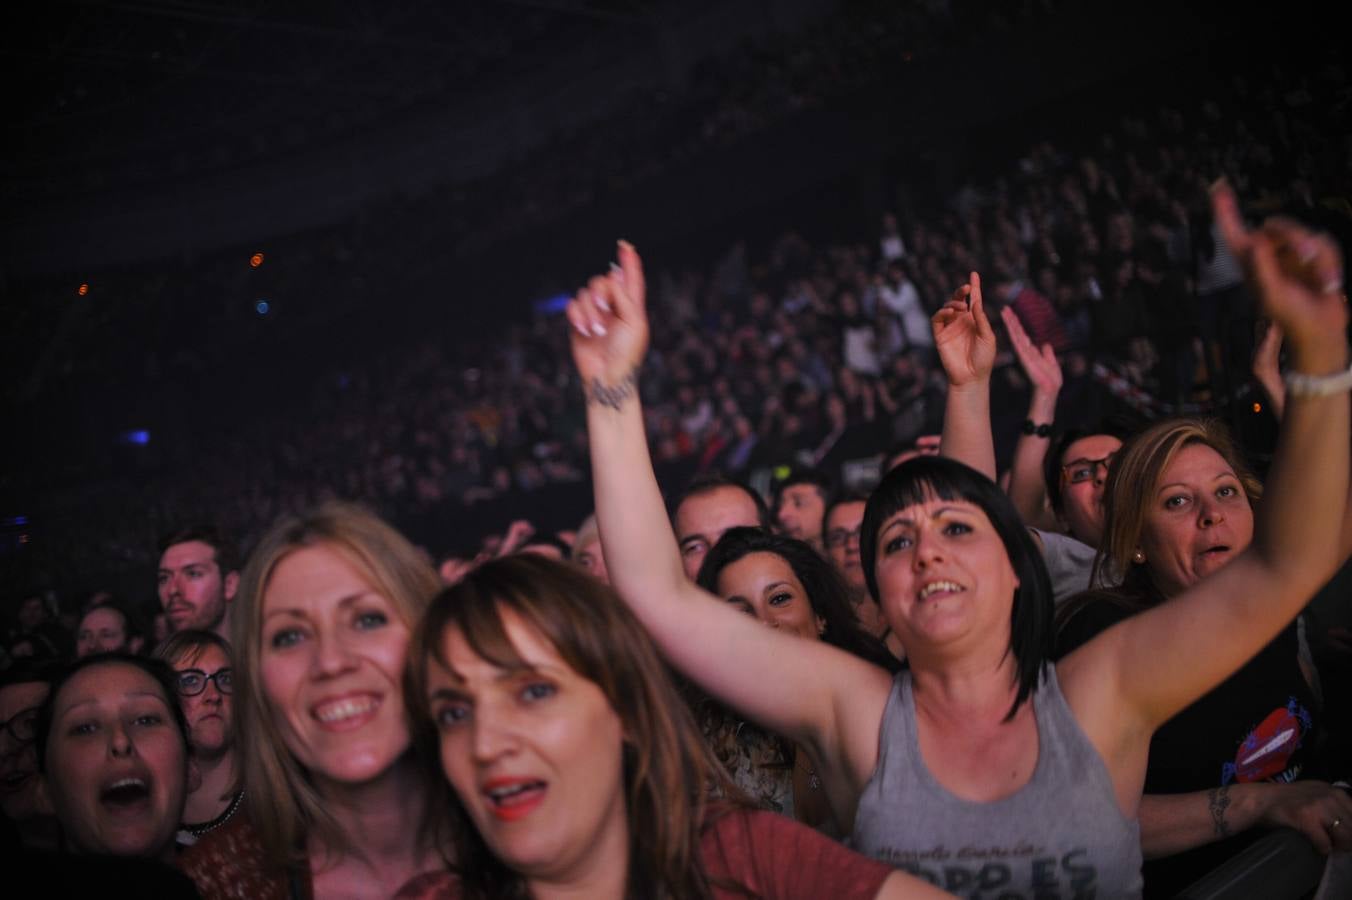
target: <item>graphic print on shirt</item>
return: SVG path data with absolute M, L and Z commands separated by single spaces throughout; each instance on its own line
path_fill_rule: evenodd
M 1289 764 L 1294 754 L 1302 745 L 1305 736 L 1312 726 L 1312 718 L 1308 710 L 1294 697 L 1290 697 L 1286 706 L 1274 710 L 1248 734 L 1240 744 L 1234 761 L 1222 765 L 1221 785 L 1262 781 L 1291 782 L 1299 776 L 1301 766 Z
M 917 852 L 905 852 L 886 848 L 877 858 L 950 892 L 969 898 L 998 898 L 1002 900 L 1090 900 L 1097 895 L 1098 871 L 1088 857 L 1088 849 L 1080 847 L 1058 856 L 1044 847 L 1021 842 L 1013 846 L 984 847 L 967 845 L 954 850 L 942 844 Z M 1017 885 L 1028 885 L 1032 894 L 1024 894 Z

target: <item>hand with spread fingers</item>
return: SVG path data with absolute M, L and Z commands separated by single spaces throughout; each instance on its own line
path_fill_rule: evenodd
M 631 391 L 648 345 L 649 330 L 646 312 L 646 292 L 641 260 L 632 245 L 621 240 L 618 244 L 618 263 L 606 274 L 593 277 L 569 303 L 566 312 L 570 325 L 570 345 L 575 364 L 589 398 L 605 406 L 613 406 L 618 400 L 618 392 Z
M 1013 349 L 1025 374 L 1029 379 L 1036 393 L 1054 396 L 1058 394 L 1063 384 L 1063 376 L 1060 364 L 1051 345 L 1043 344 L 1040 348 L 1034 345 L 1012 307 L 1005 306 L 1000 312 Z
M 950 384 L 954 386 L 965 386 L 988 379 L 993 368 L 996 351 L 995 335 L 985 314 L 979 274 L 971 272 L 968 283 L 959 287 L 944 306 L 932 318 L 931 322 L 936 346 Z

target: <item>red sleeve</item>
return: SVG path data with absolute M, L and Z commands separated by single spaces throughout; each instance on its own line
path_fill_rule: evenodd
M 743 896 L 728 887 L 728 882 L 741 885 L 770 900 L 815 900 L 824 896 L 840 900 L 873 900 L 892 871 L 889 866 L 867 858 L 826 837 L 803 824 L 775 814 L 761 811 L 737 810 L 722 815 L 705 830 L 701 846 L 702 858 L 718 899 Z

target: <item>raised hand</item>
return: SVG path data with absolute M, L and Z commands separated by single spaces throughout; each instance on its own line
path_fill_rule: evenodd
M 1031 341 L 1012 307 L 1007 306 L 1001 310 L 1001 317 L 1010 338 L 1011 345 L 1025 374 L 1032 384 L 1035 392 L 1053 396 L 1058 395 L 1063 383 L 1063 377 L 1061 367 L 1050 344 L 1043 344 L 1039 349 Z
M 1266 315 L 1281 327 L 1292 347 L 1298 369 L 1314 374 L 1325 374 L 1344 365 L 1348 316 L 1343 288 L 1343 262 L 1338 247 L 1328 236 L 1316 233 L 1291 219 L 1269 218 L 1260 229 L 1249 230 L 1240 216 L 1236 199 L 1228 185 L 1221 183 L 1212 190 L 1213 213 L 1231 251 L 1244 267 Z
M 1274 416 L 1280 420 L 1285 400 L 1285 386 L 1279 368 L 1279 356 L 1283 337 L 1281 329 L 1274 321 L 1269 323 L 1255 352 L 1252 364 L 1252 373 L 1268 396 Z
M 576 295 L 565 310 L 570 324 L 570 346 L 588 401 L 615 408 L 635 391 L 637 373 L 647 348 L 649 331 L 646 309 L 646 290 L 641 261 L 635 249 L 626 240 L 618 243 L 618 263 L 608 274 L 595 276 Z
M 979 274 L 971 271 L 968 283 L 955 290 L 949 301 L 933 316 L 931 321 L 936 347 L 950 384 L 954 386 L 964 386 L 988 379 L 993 368 L 996 351 L 995 335 L 985 314 Z

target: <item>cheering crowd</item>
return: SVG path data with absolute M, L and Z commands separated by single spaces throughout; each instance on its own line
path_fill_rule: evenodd
M 702 478 L 668 512 L 655 477 L 642 395 L 651 336 L 643 262 L 621 241 L 615 265 L 580 289 L 567 307 L 568 342 L 583 392 L 595 511 L 566 547 L 517 528 L 489 552 L 435 568 L 402 534 L 362 508 L 333 502 L 277 520 L 241 563 L 220 533 L 199 527 L 167 536 L 157 563 L 163 634 L 143 634 L 114 603 L 91 602 L 70 648 L 37 603 L 20 611 L 20 653 L 3 675 L 4 811 L 24 872 L 58 890 L 119 882 L 158 894 L 213 897 L 782 896 L 1129 896 L 1177 891 L 1268 825 L 1294 827 L 1322 853 L 1352 848 L 1352 798 L 1333 782 L 1345 757 L 1326 724 L 1346 709 L 1340 683 L 1322 684 L 1302 639 L 1301 611 L 1351 553 L 1347 310 L 1336 243 L 1286 218 L 1248 226 L 1229 186 L 1212 188 L 1213 220 L 1271 326 L 1258 353 L 1283 373 L 1263 380 L 1282 419 L 1278 449 L 1262 484 L 1222 427 L 1207 419 L 1166 419 L 1134 431 L 1053 431 L 1035 390 L 1005 486 L 997 485 L 990 385 L 999 343 L 977 271 L 931 317 L 931 347 L 947 382 L 940 438 L 901 449 L 870 493 L 836 495 L 827 476 L 807 469 L 781 481 L 773 504 L 732 478 Z M 1030 382 L 1048 391 L 1060 380 L 1053 343 L 1031 339 L 1037 320 L 1014 299 L 1000 309 L 1006 335 Z

